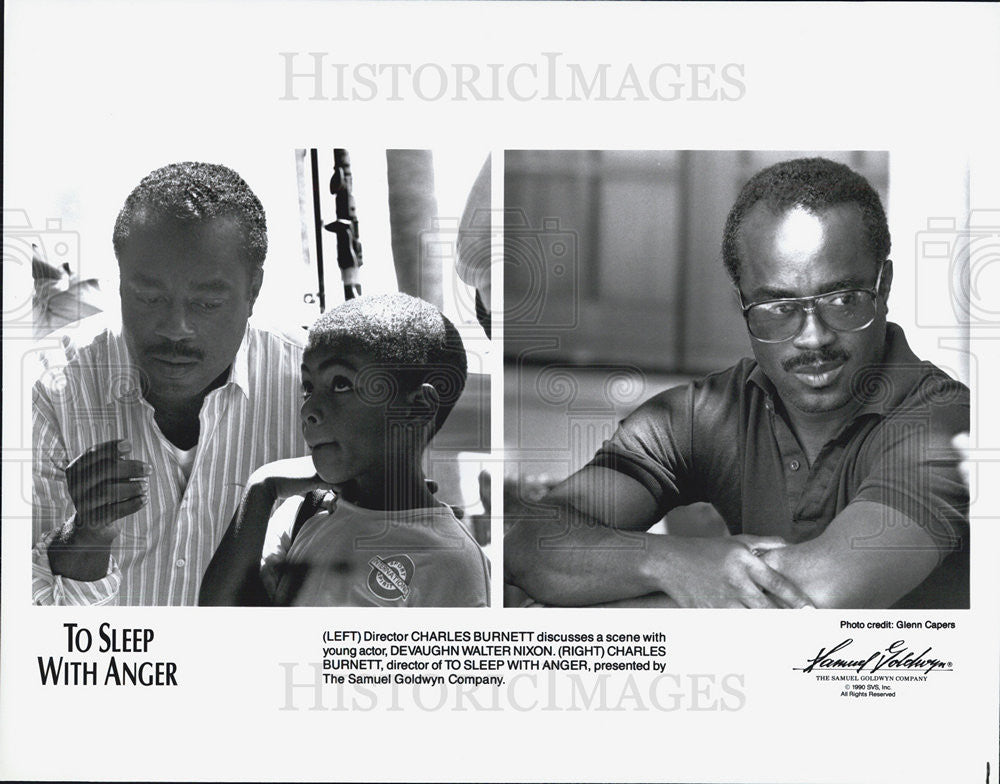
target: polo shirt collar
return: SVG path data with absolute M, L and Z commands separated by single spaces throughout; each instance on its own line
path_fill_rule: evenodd
M 922 362 L 911 350 L 901 328 L 890 322 L 887 326 L 886 341 L 886 349 L 882 363 L 869 367 L 864 376 L 855 386 L 863 397 L 863 401 L 856 415 L 868 414 L 885 415 L 897 408 L 927 374 L 927 363 Z
M 866 414 L 883 416 L 895 409 L 925 375 L 927 370 L 926 365 L 911 350 L 902 329 L 891 321 L 887 326 L 884 358 L 882 362 L 868 367 L 863 377 L 856 380 L 854 387 L 863 398 L 862 405 L 853 413 L 852 420 Z M 773 400 L 777 395 L 776 389 L 756 362 L 747 377 L 747 383 L 753 383 L 761 389 Z

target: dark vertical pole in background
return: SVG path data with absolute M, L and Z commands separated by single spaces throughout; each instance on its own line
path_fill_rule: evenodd
M 318 282 L 318 293 L 320 313 L 325 313 L 325 287 L 323 253 L 322 241 L 323 231 L 320 197 L 318 152 L 315 148 L 310 150 L 312 188 L 313 196 L 314 232 L 316 247 L 316 255 Z
M 345 301 L 362 295 L 359 277 L 359 270 L 362 264 L 362 248 L 359 236 L 359 225 L 353 193 L 353 178 L 349 154 L 347 150 L 342 148 L 334 148 L 334 169 L 330 182 L 330 191 L 335 199 L 335 220 L 326 226 L 327 230 L 335 233 L 337 241 L 337 262 L 341 272 Z

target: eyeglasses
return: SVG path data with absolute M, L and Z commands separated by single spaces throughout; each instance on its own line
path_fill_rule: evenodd
M 880 266 L 874 286 L 870 289 L 846 289 L 810 297 L 772 299 L 745 305 L 738 287 L 737 294 L 749 332 L 758 341 L 768 343 L 782 342 L 796 337 L 805 325 L 806 313 L 814 313 L 830 329 L 840 332 L 854 332 L 863 330 L 874 322 L 877 311 L 876 304 L 885 262 Z

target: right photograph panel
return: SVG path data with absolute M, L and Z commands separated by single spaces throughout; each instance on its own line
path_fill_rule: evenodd
M 969 608 L 969 494 L 963 459 L 969 440 L 968 267 L 961 233 L 924 218 L 911 187 L 910 162 L 879 151 L 506 151 L 504 155 L 504 605 L 511 606 L 762 608 Z M 963 172 L 955 172 L 955 191 L 961 193 Z

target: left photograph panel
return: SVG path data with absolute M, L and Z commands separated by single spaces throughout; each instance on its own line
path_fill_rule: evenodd
M 490 295 L 490 162 L 487 150 L 389 150 L 316 146 L 254 156 L 188 155 L 165 160 L 132 152 L 118 161 L 77 161 L 60 179 L 17 176 L 26 193 L 8 195 L 4 220 L 5 313 L 21 341 L 21 374 L 31 393 L 31 470 L 21 480 L 32 504 L 31 599 L 35 605 L 176 605 L 482 607 L 490 605 L 490 405 L 492 357 Z

